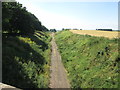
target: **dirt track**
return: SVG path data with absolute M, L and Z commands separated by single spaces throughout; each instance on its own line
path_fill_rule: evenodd
M 120 32 L 110 31 L 103 31 L 89 30 L 69 30 L 72 32 L 77 34 L 86 35 L 87 34 L 88 35 L 100 37 L 106 37 L 111 39 L 114 38 L 120 38 Z
M 57 45 L 56 45 L 54 37 L 54 33 L 52 33 L 52 43 L 51 41 L 52 46 L 52 50 L 51 63 L 50 72 L 51 70 L 51 74 L 50 77 L 51 75 L 50 82 L 50 86 L 48 87 L 53 88 L 70 88 L 70 86 L 69 81 L 68 81 L 66 72 L 61 60 L 61 57 L 57 49 Z

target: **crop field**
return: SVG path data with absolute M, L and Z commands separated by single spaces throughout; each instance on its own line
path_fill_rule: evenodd
M 119 34 L 120 36 L 120 32 L 114 31 L 104 31 L 90 30 L 69 30 L 72 32 L 77 34 L 86 35 L 87 34 L 88 35 L 102 37 L 106 37 L 111 39 L 114 38 L 120 38 Z

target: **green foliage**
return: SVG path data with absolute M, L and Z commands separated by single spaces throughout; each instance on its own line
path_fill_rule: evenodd
M 45 33 L 38 31 L 33 35 L 21 36 L 13 36 L 3 37 L 3 60 L 2 64 L 3 68 L 3 76 L 2 81 L 7 84 L 12 85 L 19 88 L 48 88 L 49 82 L 49 74 L 50 56 L 50 52 L 51 54 L 50 47 L 50 37 L 48 33 L 47 32 L 43 32 Z
M 26 7 L 22 7 L 22 4 L 20 4 L 16 2 L 3 2 L 2 5 L 2 17 L 3 15 L 2 20 L 3 30 L 6 31 L 8 32 L 6 33 L 13 33 L 17 34 L 15 33 L 23 34 L 34 33 L 36 29 L 37 30 L 44 31 L 48 31 L 48 30 L 45 26 L 41 25 L 41 23 L 35 15 L 31 13 L 26 10 Z
M 48 33 L 49 32 L 40 32 L 43 31 L 48 31 L 48 30 L 45 26 L 41 25 L 41 23 L 35 15 L 31 13 L 26 10 L 26 7 L 22 7 L 22 4 L 20 4 L 16 2 L 2 2 L 2 22 L 3 28 L 2 26 L 3 32 L 2 31 L 3 38 L 3 53 L 2 51 L 3 59 L 3 80 L 2 78 L 3 83 L 4 83 L 15 86 L 19 88 L 47 88 L 49 83 L 49 72 L 50 54 L 50 37 Z
M 56 29 L 50 29 L 50 32 L 57 32 Z
M 118 75 L 119 73 L 118 64 L 120 61 L 120 56 L 118 56 L 118 43 L 119 39 L 112 39 L 112 40 L 102 37 L 97 37 L 86 35 L 84 35 L 74 34 L 68 31 L 61 31 L 55 34 L 57 35 L 55 36 L 58 47 L 62 57 L 62 60 L 68 73 L 68 75 L 71 85 L 72 88 L 117 88 L 118 86 Z

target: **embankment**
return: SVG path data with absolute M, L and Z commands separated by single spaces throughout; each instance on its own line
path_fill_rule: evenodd
M 2 64 L 3 68 L 3 75 L 2 82 L 6 84 L 14 86 L 21 89 L 24 88 L 47 88 L 49 84 L 49 73 L 50 55 L 50 39 L 51 39 L 48 33 L 49 32 L 44 32 L 38 31 L 34 34 L 17 36 L 3 34 L 3 41 L 2 45 L 3 50 L 2 54 L 3 58 Z
M 118 43 L 119 39 L 110 39 L 102 37 L 98 37 L 86 35 L 73 34 L 72 32 L 68 31 L 61 31 L 57 33 L 55 38 L 60 52 L 62 57 L 62 60 L 66 69 L 68 73 L 68 75 L 71 85 L 72 88 L 117 88 L 118 86 L 118 78 L 119 72 L 118 67 L 118 63 L 120 63 L 120 59 L 118 51 Z

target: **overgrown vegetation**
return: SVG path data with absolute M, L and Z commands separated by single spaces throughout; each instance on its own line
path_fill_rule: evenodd
M 3 83 L 4 83 L 15 86 L 21 88 L 47 88 L 49 83 L 49 73 L 50 55 L 50 36 L 46 33 L 44 33 L 39 31 L 34 34 L 35 35 L 21 36 L 9 36 L 5 38 L 3 38 Z
M 3 34 L 2 41 L 2 67 L 3 71 L 2 76 L 3 74 L 2 81 L 3 83 L 7 84 L 20 88 L 47 88 L 49 84 L 49 73 L 50 55 L 50 51 L 51 53 L 50 46 L 50 41 L 51 39 L 49 35 L 48 29 L 45 26 L 41 25 L 41 23 L 34 14 L 31 13 L 26 10 L 26 7 L 22 7 L 22 4 L 20 4 L 16 2 L 3 2 L 2 5 L 2 23 L 3 27 L 1 28 L 3 29 L 2 36 Z
M 118 63 L 120 63 L 120 57 L 118 54 L 118 40 L 120 39 L 112 39 L 112 40 L 102 37 L 97 37 L 86 35 L 84 35 L 74 34 L 68 31 L 60 31 L 62 32 L 58 32 L 55 37 L 56 39 L 57 44 L 62 57 L 62 60 L 68 73 L 68 75 L 71 85 L 72 88 L 117 88 L 118 86 L 118 75 L 120 70 L 118 67 Z

